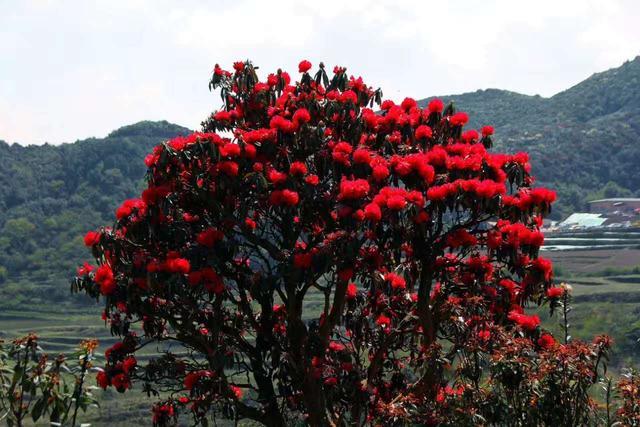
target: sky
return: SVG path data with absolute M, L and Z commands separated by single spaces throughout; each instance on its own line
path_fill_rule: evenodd
M 639 0 L 538 0 L 532 1 L 498 0 L 433 1 L 429 0 L 316 0 L 312 1 L 240 0 L 196 1 L 131 0 L 91 1 L 0 0 L 0 140 L 29 144 L 70 142 L 92 136 L 101 137 L 122 126 L 144 120 L 167 120 L 193 129 L 220 104 L 218 95 L 208 92 L 207 83 L 215 62 L 230 70 L 233 61 L 251 59 L 263 77 L 281 67 L 297 77 L 297 63 L 303 59 L 332 65 L 346 66 L 350 74 L 363 77 L 370 86 L 382 88 L 386 98 L 397 100 L 467 92 L 493 87 L 533 95 L 552 96 L 597 72 L 616 67 L 640 54 Z

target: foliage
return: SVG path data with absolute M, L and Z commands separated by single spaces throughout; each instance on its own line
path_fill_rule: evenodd
M 322 64 L 313 76 L 308 61 L 300 62 L 301 80 L 292 84 L 288 73 L 279 70 L 261 83 L 251 62 L 234 63 L 234 73 L 215 67 L 209 88 L 220 89 L 226 107 L 203 122 L 203 131 L 158 144 L 147 157 L 147 186 L 140 198 L 128 199 L 117 209 L 115 226 L 88 232 L 84 240 L 99 264 L 81 266 L 72 289 L 105 300 L 105 318 L 120 340 L 105 353 L 107 364 L 98 377 L 99 386 L 124 392 L 140 380 L 148 393 L 171 392 L 154 407 L 154 425 L 175 424 L 180 413 L 189 413 L 197 424 L 212 418 L 250 419 L 273 427 L 303 421 L 311 425 L 418 424 L 475 425 L 484 423 L 581 425 L 592 420 L 594 404 L 587 394 L 608 354 L 609 340 L 603 337 L 591 343 L 559 343 L 525 307 L 549 302 L 552 312 L 568 305 L 565 287 L 553 287 L 551 262 L 537 255 L 544 238 L 538 229 L 556 197 L 552 191 L 534 187 L 527 154 L 491 154 L 493 127 L 464 131 L 469 116 L 433 99 L 424 110 L 408 97 L 399 105 L 382 101 L 380 115 L 370 108 L 382 95 L 337 66 L 330 80 Z M 134 355 L 152 342 L 173 342 L 180 348 L 143 364 Z M 325 298 L 319 313 L 305 310 L 305 302 L 315 293 Z M 459 406 L 467 395 L 477 404 Z
M 94 353 L 98 341 L 93 340 L 83 341 L 76 352 L 68 356 L 60 355 L 54 357 L 42 352 L 36 335 L 31 334 L 22 338 L 14 340 L 8 346 L 0 340 L 0 419 L 9 426 L 22 426 L 29 417 L 36 423 L 42 418 L 47 418 L 53 424 L 75 426 L 79 410 L 86 411 L 89 406 L 97 404 L 85 382 L 88 371 L 93 367 Z M 69 357 L 73 362 L 69 363 Z
M 640 196 L 640 170 L 636 166 L 640 160 L 640 56 L 618 68 L 596 74 L 575 86 L 549 98 L 522 95 L 512 92 L 494 89 L 482 90 L 471 93 L 443 97 L 469 112 L 471 119 L 470 124 L 476 126 L 491 121 L 496 127 L 496 146 L 508 152 L 528 151 L 540 182 L 556 189 L 560 195 L 553 217 L 562 218 L 575 211 L 583 211 L 587 209 L 586 201 L 602 197 L 617 197 Z M 423 106 L 427 105 L 428 99 L 418 102 Z
M 617 391 L 623 403 L 617 412 L 618 419 L 621 425 L 628 426 L 640 426 L 640 376 L 636 370 L 629 370 L 623 377 L 617 385 Z
M 90 139 L 57 146 L 48 145 L 27 147 L 0 142 L 0 297 L 2 308 L 17 308 L 26 300 L 31 305 L 58 303 L 70 304 L 68 289 L 64 286 L 70 273 L 82 258 L 83 253 L 78 244 L 85 230 L 110 221 L 119 200 L 133 195 L 141 187 L 145 166 L 141 159 L 150 148 L 167 138 L 186 133 L 187 129 L 164 122 L 143 122 L 116 130 L 104 139 Z

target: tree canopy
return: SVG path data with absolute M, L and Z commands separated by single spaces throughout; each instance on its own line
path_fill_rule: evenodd
M 105 319 L 121 340 L 105 353 L 106 367 L 98 376 L 98 384 L 123 392 L 140 380 L 148 392 L 170 393 L 153 408 L 155 425 L 176 424 L 179 413 L 188 413 L 198 423 L 214 417 L 247 418 L 274 427 L 298 421 L 313 425 L 418 424 L 470 425 L 500 423 L 518 425 L 584 425 L 595 411 L 587 392 L 608 352 L 609 340 L 603 337 L 591 344 L 558 342 L 525 307 L 549 302 L 552 311 L 566 303 L 566 288 L 554 286 L 551 262 L 537 255 L 544 238 L 539 229 L 556 197 L 554 191 L 534 186 L 527 154 L 491 153 L 493 127 L 465 130 L 469 115 L 434 99 L 423 109 L 410 97 L 396 104 L 337 66 L 330 77 L 322 63 L 314 74 L 309 61 L 301 61 L 297 83 L 281 69 L 260 81 L 252 62 L 235 62 L 232 73 L 216 66 L 209 87 L 220 91 L 225 107 L 204 120 L 202 131 L 163 142 L 146 155 L 147 185 L 139 198 L 125 200 L 116 212 L 115 225 L 88 232 L 84 240 L 98 264 L 80 267 L 73 289 L 105 300 Z M 172 342 L 180 345 L 143 365 L 135 356 L 140 349 L 153 342 Z M 318 296 L 320 303 L 314 309 L 307 303 Z

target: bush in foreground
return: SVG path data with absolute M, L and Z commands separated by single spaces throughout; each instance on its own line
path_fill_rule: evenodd
M 56 356 L 43 352 L 38 343 L 38 337 L 33 333 L 6 343 L 0 340 L 0 421 L 9 426 L 22 426 L 31 421 L 37 423 L 42 419 L 47 419 L 51 425 L 76 427 L 80 410 L 86 412 L 88 407 L 97 403 L 85 381 L 89 371 L 93 368 L 94 352 L 98 344 L 96 340 L 86 340 L 81 342 L 76 352 L 69 355 L 60 354 Z

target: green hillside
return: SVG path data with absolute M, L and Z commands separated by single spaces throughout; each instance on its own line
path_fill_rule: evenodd
M 87 230 L 113 221 L 115 208 L 126 198 L 139 193 L 146 170 L 143 160 L 146 153 L 159 142 L 179 134 L 187 133 L 188 129 L 165 122 L 142 122 L 116 130 L 103 139 L 93 138 L 59 146 L 46 145 L 25 147 L 0 141 L 0 312 L 5 308 L 25 307 L 42 304 L 67 304 L 72 300 L 67 284 L 79 262 L 87 258 L 88 254 L 82 243 L 82 236 Z
M 555 218 L 564 217 L 573 211 L 586 209 L 585 201 L 605 197 L 640 195 L 640 94 L 640 56 L 618 68 L 596 74 L 569 89 L 548 98 L 529 96 L 507 91 L 491 89 L 458 95 L 441 96 L 444 101 L 452 101 L 457 108 L 469 113 L 471 126 L 478 127 L 488 123 L 494 125 L 496 132 L 496 149 L 510 152 L 527 151 L 531 156 L 534 173 L 542 184 L 550 186 L 558 190 L 560 198 L 554 213 Z M 426 106 L 428 98 L 420 103 Z
M 166 122 L 142 122 L 119 129 L 102 139 L 93 138 L 59 146 L 32 146 L 8 145 L 0 140 L 0 308 L 14 309 L 28 304 L 72 304 L 75 297 L 69 296 L 67 283 L 77 265 L 89 255 L 81 243 L 84 231 L 113 221 L 114 210 L 122 200 L 138 193 L 145 171 L 143 157 L 156 143 L 189 130 Z M 606 196 L 640 195 L 640 105 L 640 56 L 618 68 L 597 74 L 573 87 L 550 98 L 530 96 L 494 89 L 441 97 L 469 113 L 473 127 L 492 123 L 496 129 L 496 150 L 530 152 L 535 175 L 543 183 L 559 190 L 560 198 L 552 215 L 557 218 L 585 208 L 585 200 Z

